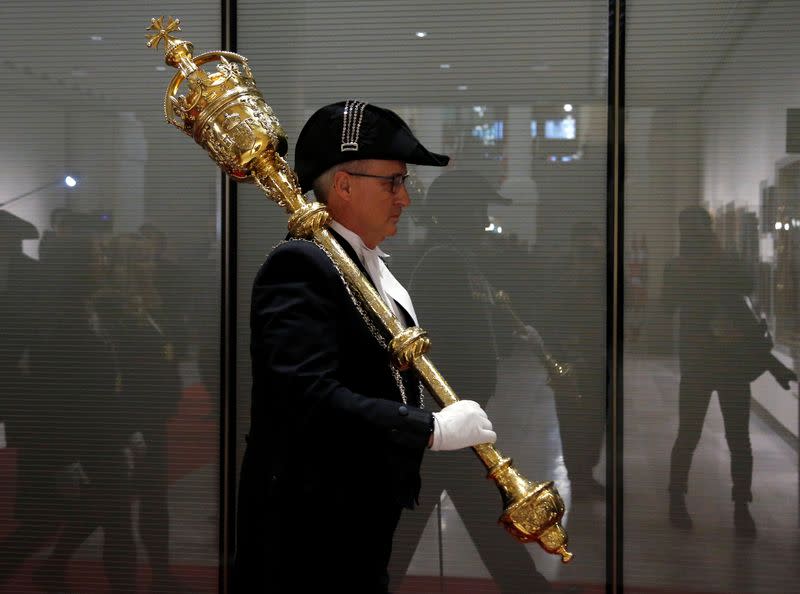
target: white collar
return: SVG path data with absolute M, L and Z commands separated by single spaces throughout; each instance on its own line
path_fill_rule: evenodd
M 397 304 L 403 307 L 411 316 L 417 325 L 417 317 L 410 297 L 407 291 L 397 280 L 381 259 L 389 256 L 378 247 L 371 249 L 366 246 L 360 236 L 337 221 L 333 220 L 329 226 L 340 235 L 352 246 L 363 266 L 367 269 L 368 273 L 381 297 L 394 313 L 397 318 L 402 323 L 403 317 Z
M 389 257 L 389 255 L 383 251 L 377 246 L 373 249 L 368 248 L 364 243 L 362 239 L 358 234 L 347 228 L 336 220 L 331 220 L 330 227 L 334 230 L 348 242 L 357 254 L 362 264 L 366 265 L 366 259 L 383 258 Z

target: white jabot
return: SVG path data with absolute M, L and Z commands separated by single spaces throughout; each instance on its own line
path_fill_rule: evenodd
M 419 323 L 410 296 L 407 291 L 394 276 L 382 260 L 389 256 L 377 247 L 373 249 L 368 248 L 357 234 L 345 227 L 340 222 L 333 220 L 329 226 L 345 239 L 352 247 L 367 270 L 380 296 L 393 312 L 400 322 L 405 326 L 405 320 L 397 306 L 398 302 L 411 316 L 415 324 Z

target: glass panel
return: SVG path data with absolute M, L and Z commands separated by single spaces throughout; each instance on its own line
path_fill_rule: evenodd
M 566 566 L 534 544 L 520 546 L 496 524 L 503 505 L 480 463 L 469 452 L 424 454 L 420 507 L 404 511 L 395 538 L 390 570 L 397 592 L 438 591 L 443 584 L 477 593 L 493 582 L 505 592 L 541 591 L 543 582 L 605 584 L 605 470 L 602 451 L 605 408 L 605 267 L 607 80 L 607 6 L 597 2 L 387 2 L 301 1 L 285 6 L 239 1 L 238 48 L 249 59 L 259 84 L 290 138 L 289 164 L 294 164 L 294 145 L 303 124 L 316 109 L 351 97 L 396 110 L 428 148 L 454 157 L 447 170 L 416 166 L 407 185 L 412 204 L 401 220 L 398 233 L 380 246 L 389 254 L 392 273 L 409 290 L 422 327 L 428 330 L 433 344 L 431 358 L 460 395 L 484 403 L 499 436 L 498 446 L 531 481 L 554 480 L 567 505 L 566 525 L 577 560 Z M 286 215 L 250 185 L 239 189 L 239 387 L 244 399 L 251 389 L 251 372 L 248 349 L 251 283 L 269 250 L 286 235 Z M 554 391 L 533 338 L 535 329 L 552 356 L 572 366 L 572 376 Z M 356 507 L 386 495 L 373 494 L 354 471 L 363 452 L 338 453 L 342 472 L 359 491 Z M 289 431 L 289 453 L 314 439 L 292 415 L 274 412 L 273 432 Z M 284 402 L 266 390 L 253 395 L 273 411 L 283 410 Z M 310 464 L 309 475 L 292 486 L 302 493 L 323 469 Z M 243 434 L 250 427 L 249 408 L 242 402 L 240 425 Z M 511 311 L 496 299 L 500 290 L 511 296 Z M 329 551 L 342 535 L 330 534 L 323 541 Z M 334 441 L 313 451 L 341 447 Z M 438 409 L 429 397 L 425 406 Z
M 786 383 L 798 361 L 798 167 L 796 130 L 786 124 L 798 102 L 796 57 L 800 14 L 794 1 L 633 2 L 627 2 L 625 184 L 626 301 L 625 316 L 627 346 L 624 361 L 625 585 L 633 593 L 656 587 L 673 592 L 785 592 L 797 590 L 798 504 L 797 449 L 798 404 L 796 384 Z M 774 348 L 763 340 L 763 326 L 771 332 Z
M 162 7 L 150 0 L 110 11 L 105 2 L 37 2 L 5 0 L 0 8 L 0 30 L 4 51 L 4 91 L 0 97 L 0 203 L 0 546 L 0 589 L 4 592 L 137 592 L 169 592 L 216 592 L 218 523 L 218 394 L 205 380 L 217 367 L 220 280 L 217 253 L 218 174 L 214 165 L 190 141 L 164 123 L 161 102 L 170 75 L 158 53 L 145 47 L 145 28 Z M 216 48 L 220 37 L 219 1 L 172 2 L 175 12 L 187 16 L 187 36 L 200 47 Z

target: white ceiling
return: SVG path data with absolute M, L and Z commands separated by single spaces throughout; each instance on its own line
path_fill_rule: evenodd
M 448 104 L 465 100 L 504 103 L 559 101 L 566 96 L 571 102 L 605 101 L 607 61 L 607 1 L 595 0 L 406 1 L 297 0 L 290 3 L 239 0 L 239 50 L 249 57 L 264 94 L 279 93 L 311 106 L 331 96 L 366 96 L 378 101 Z M 120 111 L 138 111 L 159 103 L 170 73 L 155 71 L 161 61 L 158 53 L 145 47 L 145 29 L 151 16 L 174 14 L 183 20 L 183 37 L 195 43 L 196 53 L 219 48 L 220 2 L 215 0 L 130 3 L 126 0 L 4 0 L 0 9 L 0 34 L 3 65 L 12 88 L 58 101 L 68 97 L 91 98 Z M 632 105 L 694 101 L 765 0 L 629 0 L 626 4 L 626 100 Z M 429 34 L 421 40 L 413 34 L 418 29 Z
M 632 105 L 680 105 L 699 101 L 718 68 L 724 63 L 743 34 L 770 0 L 642 0 L 627 2 L 625 94 L 627 102 Z M 792 2 L 797 0 L 776 0 Z

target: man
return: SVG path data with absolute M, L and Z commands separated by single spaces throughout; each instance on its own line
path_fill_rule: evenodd
M 250 432 L 241 474 L 235 579 L 237 592 L 307 592 L 343 590 L 350 592 L 387 593 L 391 542 L 402 507 L 413 508 L 420 488 L 419 470 L 424 449 L 453 450 L 496 441 L 489 420 L 476 401 L 461 401 L 433 414 L 424 407 L 421 384 L 411 371 L 400 372 L 391 367 L 387 337 L 356 302 L 331 258 L 314 242 L 294 239 L 276 247 L 258 273 L 253 288 L 251 314 L 251 350 L 253 381 Z M 404 189 L 408 163 L 444 167 L 449 157 L 428 152 L 397 114 L 373 105 L 348 100 L 321 108 L 308 120 L 297 140 L 295 167 L 303 193 L 313 189 L 317 200 L 326 203 L 332 217 L 331 232 L 405 326 L 417 323 L 410 296 L 380 260 L 379 243 L 396 232 L 399 219 L 410 198 Z

